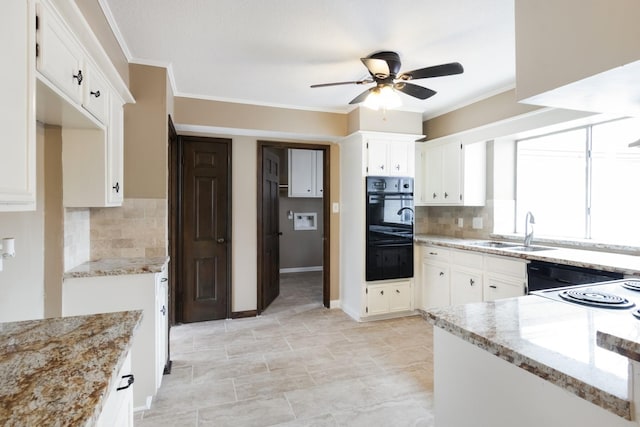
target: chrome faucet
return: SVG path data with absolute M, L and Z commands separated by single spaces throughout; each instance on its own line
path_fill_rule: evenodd
M 526 247 L 530 246 L 532 241 L 534 232 L 533 228 L 533 224 L 535 224 L 535 219 L 533 215 L 529 210 L 526 214 L 525 221 L 525 229 L 524 246 Z M 529 227 L 531 224 L 531 229 L 529 232 Z

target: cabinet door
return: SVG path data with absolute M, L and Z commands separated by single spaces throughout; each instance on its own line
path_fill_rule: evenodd
M 525 287 L 523 279 L 493 274 L 487 274 L 485 279 L 484 290 L 484 301 L 490 301 L 498 299 L 523 296 Z
M 102 411 L 96 423 L 97 427 L 110 427 L 114 426 L 123 427 L 133 427 L 133 387 L 129 387 L 118 391 L 117 388 L 126 386 L 127 382 L 123 377 L 132 373 L 131 362 L 131 354 L 129 353 L 126 357 L 121 369 L 116 377 L 117 381 L 108 392 Z
M 460 196 L 461 192 L 461 154 L 462 152 L 461 145 L 457 143 L 452 143 L 442 146 L 442 200 L 448 204 L 460 204 L 461 202 Z
M 425 179 L 424 186 L 425 197 L 424 202 L 430 204 L 437 204 L 443 202 L 444 200 L 442 192 L 442 171 L 443 165 L 442 146 L 426 147 L 425 149 L 424 156 L 424 163 L 425 167 L 424 178 Z
M 38 51 L 36 63 L 37 69 L 56 87 L 65 94 L 73 101 L 79 105 L 82 101 L 82 86 L 84 78 L 82 50 L 76 43 L 71 35 L 50 7 L 44 3 L 37 3 L 37 35 Z
M 314 197 L 315 193 L 314 182 L 315 178 L 314 174 L 316 162 L 314 150 L 296 149 L 289 149 L 289 197 Z
M 482 271 L 463 270 L 452 268 L 451 271 L 451 304 L 456 305 L 483 301 Z
M 86 65 L 85 81 L 83 83 L 83 106 L 95 117 L 101 122 L 106 125 L 108 123 L 110 107 L 109 98 L 109 89 L 106 80 L 98 70 L 93 66 Z
M 161 384 L 167 357 L 168 331 L 168 278 L 166 270 L 162 273 L 156 274 L 156 336 L 156 370 L 156 388 L 160 388 Z
M 35 17 L 33 1 L 10 0 L 3 2 L 0 30 L 0 36 L 3 41 L 3 65 L 0 69 L 0 127 L 4 131 L 0 142 L 0 211 L 35 210 L 36 186 L 35 86 Z
M 407 311 L 411 309 L 411 287 L 410 283 L 403 283 L 399 284 L 393 284 L 389 286 L 389 312 Z
M 449 267 L 446 265 L 423 262 L 422 267 L 422 305 L 424 309 L 446 306 L 450 305 L 451 300 L 450 298 Z
M 390 175 L 403 176 L 414 176 L 414 143 L 405 141 L 389 141 L 387 147 L 387 162 Z
M 110 102 L 110 107 L 108 135 L 109 138 L 107 156 L 108 167 L 106 181 L 104 184 L 106 186 L 107 202 L 107 206 L 119 206 L 122 204 L 124 191 L 123 184 L 123 159 L 124 155 L 123 148 L 124 133 L 123 112 L 123 105 L 117 97 L 113 96 Z
M 414 205 L 419 206 L 424 205 L 426 201 L 426 187 L 425 189 L 426 177 L 425 152 L 425 148 L 424 144 L 415 144 L 415 154 L 414 159 L 415 167 L 414 171 L 415 176 L 414 183 Z
M 315 197 L 323 197 L 323 178 L 324 160 L 323 162 L 324 155 L 323 151 L 319 150 L 314 151 L 315 155 Z
M 367 307 L 366 314 L 369 316 L 388 313 L 389 309 L 389 291 L 385 285 L 371 285 L 367 287 Z
M 391 175 L 387 165 L 387 140 L 382 140 L 370 139 L 367 143 L 367 165 L 368 175 L 377 176 L 375 175 L 386 176 Z

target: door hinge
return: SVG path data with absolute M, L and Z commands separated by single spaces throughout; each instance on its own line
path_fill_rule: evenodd
M 462 201 L 462 194 L 459 195 L 459 200 Z
M 39 57 L 39 45 L 40 44 L 36 43 L 35 48 L 36 58 Z
M 365 312 L 368 313 L 368 306 L 365 308 Z
M 36 15 L 35 20 L 35 27 L 37 31 L 39 28 L 39 17 L 40 16 Z
M 463 149 L 463 145 L 461 142 L 460 147 L 461 151 Z
M 368 294 L 368 288 L 366 288 L 365 291 L 366 294 Z

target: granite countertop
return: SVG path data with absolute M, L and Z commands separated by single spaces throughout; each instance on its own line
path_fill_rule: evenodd
M 628 275 L 640 275 L 640 256 L 620 254 L 582 249 L 574 249 L 557 247 L 551 250 L 532 252 L 520 252 L 504 249 L 473 246 L 473 243 L 481 241 L 483 239 L 464 239 L 451 237 L 417 234 L 414 239 L 416 243 L 460 249 L 516 258 L 551 262 L 601 270 L 617 272 Z
M 64 273 L 64 278 L 76 278 L 101 276 L 141 274 L 150 273 L 157 273 L 162 271 L 169 259 L 168 257 L 153 257 L 151 258 L 121 258 L 103 259 L 86 262 Z
M 132 344 L 133 333 L 141 321 L 142 311 L 123 312 L 4 323 L 0 323 L 0 399 L 0 425 L 20 426 L 72 425 L 77 426 L 94 425 L 100 414 L 108 392 L 118 379 L 117 375 Z
M 635 360 L 640 356 L 640 323 L 628 311 L 615 313 L 595 310 L 551 300 L 533 295 L 465 305 L 430 309 L 424 314 L 427 321 L 507 361 L 623 418 L 632 420 L 632 400 L 629 373 L 629 357 Z

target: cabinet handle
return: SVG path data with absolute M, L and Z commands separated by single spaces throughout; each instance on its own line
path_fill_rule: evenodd
M 220 244 L 225 242 L 225 239 L 223 238 L 219 238 L 216 240 L 218 244 L 219 242 Z
M 117 192 L 115 193 L 119 193 L 120 188 L 119 183 L 120 182 L 116 182 L 116 184 L 111 188 L 113 189 Z
M 433 194 L 433 198 L 434 200 L 437 196 L 435 192 Z
M 384 295 L 384 290 L 381 290 L 380 293 L 382 295 Z
M 396 290 L 396 293 L 399 294 L 400 294 L 400 292 L 397 288 Z
M 168 278 L 167 277 L 163 277 L 162 279 L 161 277 L 161 282 L 167 282 L 168 280 Z
M 383 170 L 384 170 L 384 165 L 380 165 L 380 169 Z
M 489 285 L 489 287 L 493 289 L 497 289 L 497 286 L 495 285 Z
M 82 85 L 81 84 L 83 80 L 83 77 L 82 72 L 80 69 L 77 74 L 78 75 L 73 75 L 73 78 L 77 79 L 78 85 Z
M 438 253 L 436 252 L 429 252 L 430 255 L 438 255 Z
M 115 390 L 119 391 L 127 389 L 134 383 L 135 379 L 133 374 L 128 374 L 130 375 L 125 375 L 121 378 L 125 379 L 126 377 L 127 381 L 127 385 L 120 387 L 119 387 Z
M 311 190 L 312 189 L 308 189 L 307 192 L 310 192 Z
M 470 286 L 473 286 L 475 283 L 476 282 L 472 279 L 470 279 Z
M 101 94 L 99 90 L 97 91 L 92 91 L 89 93 L 95 97 L 95 98 L 99 98 L 101 95 Z
M 446 191 L 444 194 L 445 199 L 446 198 L 448 197 L 448 193 Z
M 400 171 L 398 170 L 400 170 L 400 166 L 398 163 L 396 166 L 396 170 Z
M 163 305 L 160 311 L 164 317 L 164 314 L 165 316 L 167 311 L 165 306 Z
M 439 274 L 440 276 L 444 276 L 445 273 L 444 272 L 440 272 Z

